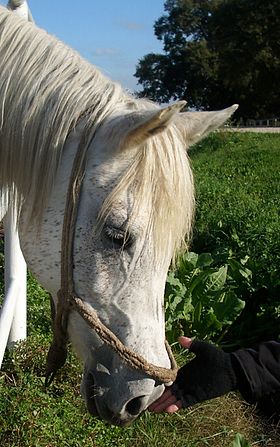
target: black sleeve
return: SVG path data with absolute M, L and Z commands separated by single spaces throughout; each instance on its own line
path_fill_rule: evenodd
M 237 380 L 238 388 L 245 399 L 250 403 L 255 403 L 264 397 L 275 392 L 280 391 L 280 340 L 276 341 L 270 341 L 259 344 L 256 348 L 242 349 L 238 350 L 231 354 L 233 366 L 237 376 Z

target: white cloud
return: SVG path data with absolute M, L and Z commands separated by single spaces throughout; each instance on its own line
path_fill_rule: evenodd
M 136 22 L 132 22 L 128 21 L 129 22 L 119 22 L 119 25 L 123 28 L 127 29 L 128 30 L 136 31 L 140 31 L 145 29 L 145 25 L 141 23 Z
M 121 50 L 116 48 L 96 48 L 96 49 L 91 51 L 92 56 L 97 57 L 117 56 L 121 55 Z

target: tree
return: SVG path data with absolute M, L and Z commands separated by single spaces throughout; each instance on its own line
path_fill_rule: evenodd
M 239 115 L 244 118 L 280 116 L 280 0 L 199 0 L 167 0 L 165 4 L 165 14 L 157 20 L 154 27 L 157 38 L 163 41 L 164 54 L 149 54 L 139 61 L 135 75 L 143 88 L 140 96 L 147 96 L 159 102 L 166 102 L 172 99 L 186 99 L 190 107 L 209 109 L 221 108 L 233 103 L 240 103 Z

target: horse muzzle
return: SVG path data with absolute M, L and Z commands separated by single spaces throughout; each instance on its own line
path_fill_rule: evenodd
M 128 383 L 123 394 L 118 393 L 117 397 L 113 389 L 106 387 L 97 386 L 94 376 L 91 372 L 87 372 L 84 377 L 82 387 L 82 393 L 86 403 L 87 408 L 90 414 L 103 420 L 112 425 L 123 426 L 128 426 L 158 397 L 159 397 L 163 390 L 162 386 L 155 387 L 151 384 L 152 380 L 150 379 L 144 379 L 144 384 L 140 387 L 139 381 L 136 383 Z

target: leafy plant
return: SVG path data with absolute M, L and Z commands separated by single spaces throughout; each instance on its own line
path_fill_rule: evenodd
M 176 272 L 170 272 L 167 279 L 165 308 L 166 316 L 166 328 L 169 340 L 175 341 L 180 333 L 199 336 L 201 338 L 217 339 L 221 340 L 225 331 L 236 319 L 244 307 L 245 303 L 240 297 L 244 288 L 250 288 L 252 274 L 246 265 L 248 257 L 239 261 L 235 259 L 230 251 L 226 257 L 224 253 L 214 255 L 207 253 L 198 254 L 190 251 L 182 256 L 179 268 Z
M 223 132 L 213 133 L 190 151 L 196 185 L 196 197 L 197 205 L 192 250 L 198 253 L 222 253 L 233 252 L 231 258 L 238 260 L 249 258 L 245 265 L 252 273 L 252 279 L 248 289 L 246 281 L 238 292 L 240 298 L 246 302 L 245 308 L 225 335 L 221 344 L 230 348 L 252 344 L 267 339 L 279 337 L 280 291 L 279 273 L 280 267 L 280 216 L 279 212 L 280 202 L 280 190 L 279 173 L 280 167 L 279 144 L 279 134 Z
M 232 443 L 231 447 L 251 447 L 247 440 L 239 433 L 237 433 L 235 438 Z

